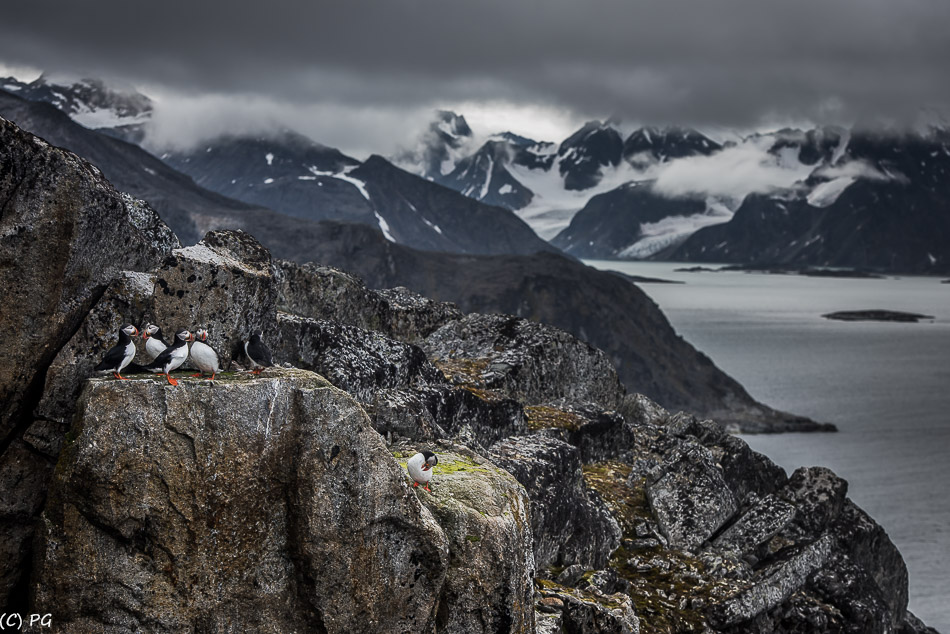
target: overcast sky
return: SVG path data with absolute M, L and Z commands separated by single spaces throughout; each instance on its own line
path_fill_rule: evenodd
M 628 121 L 750 128 L 789 121 L 842 122 L 881 118 L 909 122 L 924 108 L 945 108 L 950 101 L 950 3 L 946 0 L 530 0 L 344 0 L 330 3 L 232 0 L 195 3 L 176 0 L 142 3 L 108 0 L 91 3 L 32 0 L 5 7 L 0 26 L 0 68 L 23 67 L 77 75 L 92 75 L 131 82 L 159 100 L 165 133 L 188 137 L 223 129 L 249 130 L 262 125 L 290 124 L 319 140 L 359 155 L 370 149 L 385 153 L 410 139 L 438 106 L 461 110 L 478 133 L 504 128 L 558 142 L 583 120 L 619 115 Z

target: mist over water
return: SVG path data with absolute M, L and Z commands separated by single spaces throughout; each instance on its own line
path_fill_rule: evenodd
M 785 434 L 742 437 L 756 450 L 769 456 L 789 472 L 800 466 L 826 465 L 849 482 L 849 496 L 885 528 L 907 562 L 910 580 L 909 609 L 938 630 L 950 633 L 950 491 L 950 288 L 938 278 L 892 277 L 885 279 L 820 278 L 740 272 L 673 272 L 686 264 L 600 261 L 586 263 L 631 274 L 682 281 L 686 284 L 644 284 L 640 287 L 654 299 L 680 334 L 741 383 L 758 400 L 776 408 L 838 425 L 837 434 Z M 840 322 L 820 317 L 829 311 L 883 309 L 922 313 L 936 318 L 922 323 Z

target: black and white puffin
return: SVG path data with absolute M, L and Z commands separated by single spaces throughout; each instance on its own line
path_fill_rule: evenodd
M 142 336 L 145 341 L 145 351 L 149 361 L 153 361 L 157 358 L 159 354 L 167 348 L 168 344 L 164 337 L 160 327 L 154 324 L 147 324 L 142 330 Z
M 170 376 L 170 373 L 180 367 L 188 357 L 189 351 L 187 343 L 195 338 L 188 330 L 182 330 L 175 334 L 175 339 L 173 343 L 159 354 L 154 361 L 144 367 L 149 371 L 166 376 L 168 383 L 174 386 L 178 386 L 178 381 Z
M 432 477 L 432 468 L 438 464 L 438 458 L 431 451 L 423 451 L 412 456 L 407 463 L 407 471 L 414 482 L 413 487 L 423 484 L 425 490 L 430 492 L 429 483 Z
M 133 325 L 129 324 L 122 327 L 119 331 L 119 340 L 117 344 L 107 351 L 103 359 L 94 369 L 96 372 L 112 372 L 115 377 L 122 380 L 129 380 L 121 376 L 121 371 L 130 364 L 135 355 L 135 345 L 131 338 L 139 335 L 138 331 Z
M 250 338 L 245 344 L 245 353 L 250 362 L 252 370 L 254 374 L 259 374 L 265 369 L 272 366 L 273 364 L 271 351 L 262 340 L 262 332 L 252 334 Z
M 206 343 L 208 336 L 208 331 L 204 329 L 198 329 L 195 333 L 194 340 L 190 349 L 190 356 L 199 373 L 191 376 L 199 377 L 208 372 L 212 375 L 209 380 L 214 380 L 216 373 L 220 370 L 218 353 Z

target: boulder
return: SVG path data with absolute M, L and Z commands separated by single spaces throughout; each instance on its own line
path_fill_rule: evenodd
M 16 127 L 13 123 L 0 118 L 0 200 L 4 201 L 0 216 L 0 296 L 0 337 L 4 342 L 4 361 L 0 366 L 0 447 L 32 422 L 31 412 L 42 394 L 44 372 L 110 283 L 123 270 L 147 271 L 157 266 L 179 241 L 149 206 L 116 191 L 93 165 Z
M 417 441 L 431 442 L 440 439 L 449 438 L 449 434 L 436 422 L 422 398 L 414 390 L 381 388 L 372 393 L 372 402 L 363 405 L 371 419 L 374 429 L 390 441 L 401 438 Z
M 613 551 L 620 545 L 621 530 L 600 497 L 586 486 L 579 451 L 574 447 L 559 440 L 537 436 L 507 438 L 492 447 L 490 455 L 493 461 L 513 475 L 526 489 L 531 500 L 531 514 L 533 527 L 535 560 L 538 567 L 582 565 L 587 569 L 604 569 Z
M 52 146 L 0 117 L 0 271 L 0 337 L 4 342 L 3 362 L 0 366 L 0 464 L 4 474 L 0 492 L 7 501 L 0 506 L 0 599 L 0 605 L 21 611 L 26 588 L 19 588 L 20 597 L 10 604 L 10 592 L 23 576 L 23 564 L 29 557 L 29 546 L 38 505 L 42 502 L 53 456 L 23 456 L 33 445 L 19 442 L 30 429 L 45 428 L 41 435 L 48 435 L 66 416 L 47 422 L 35 411 L 44 393 L 47 370 L 83 322 L 86 314 L 122 270 L 147 271 L 159 265 L 179 241 L 148 204 L 116 191 L 97 168 L 73 154 Z M 54 454 L 59 443 L 56 439 L 37 440 Z M 10 468 L 20 475 L 10 481 Z M 53 409 L 72 409 L 68 403 Z
M 521 403 L 497 393 L 461 386 L 429 384 L 417 388 L 416 393 L 424 402 L 433 419 L 446 433 L 448 437 L 472 448 L 480 447 L 487 449 L 500 440 L 511 436 L 529 434 L 529 429 L 524 409 Z
M 149 378 L 121 382 L 107 379 L 90 380 L 83 393 L 76 424 L 61 455 L 38 537 L 33 610 L 55 613 L 58 627 L 79 631 L 326 631 L 432 631 L 449 561 L 447 540 L 354 399 L 311 372 L 277 369 L 262 377 L 227 377 L 214 383 L 185 379 L 175 388 Z
M 228 369 L 232 360 L 243 355 L 243 346 L 252 333 L 264 331 L 266 343 L 275 329 L 277 289 L 269 252 L 254 238 L 244 231 L 210 231 L 197 245 L 175 250 L 156 273 L 155 286 L 148 317 L 155 320 L 170 337 L 180 329 L 195 330 L 202 327 L 209 331 L 209 344 L 217 351 L 222 369 Z
M 529 508 L 530 500 L 523 486 L 512 476 L 477 454 L 461 446 L 441 443 L 429 448 L 439 457 L 430 483 L 431 493 L 417 487 L 417 495 L 441 526 L 449 545 L 449 566 L 439 598 L 437 630 L 449 634 L 485 634 L 499 632 L 534 632 L 534 562 Z M 419 449 L 412 445 L 393 445 L 392 450 L 402 464 Z
M 752 619 L 782 603 L 803 586 L 808 576 L 821 568 L 831 556 L 834 546 L 834 540 L 827 536 L 803 548 L 787 559 L 761 571 L 753 581 L 752 585 L 733 596 L 710 607 L 708 611 L 708 618 L 711 625 L 716 628 L 725 628 Z
M 427 337 L 423 346 L 430 358 L 437 360 L 468 360 L 473 366 L 468 380 L 483 384 L 488 389 L 497 390 L 528 405 L 540 404 L 564 398 L 570 401 L 595 403 L 602 409 L 616 409 L 621 403 L 624 393 L 616 372 L 605 354 L 560 329 L 517 317 L 502 315 L 469 314 L 463 318 L 447 323 Z
M 799 509 L 793 529 L 786 532 L 785 537 L 794 538 L 801 535 L 806 539 L 811 538 L 825 530 L 841 512 L 847 498 L 848 483 L 825 467 L 801 467 L 794 472 L 786 485 L 778 493 L 779 497 L 791 503 Z
M 874 616 L 880 620 L 883 615 L 889 629 L 896 629 L 903 618 L 908 603 L 908 575 L 906 566 L 899 552 L 882 527 L 849 499 L 843 505 L 840 513 L 828 531 L 837 539 L 841 559 L 852 563 L 866 574 L 872 585 L 877 588 L 887 611 L 878 611 Z M 866 594 L 851 592 L 850 601 L 860 602 Z
M 275 358 L 287 361 L 296 366 L 321 373 L 335 386 L 348 392 L 362 402 L 372 402 L 377 389 L 402 389 L 429 382 L 445 383 L 444 376 L 429 362 L 421 349 L 413 345 L 396 341 L 379 333 L 329 321 L 317 320 L 281 313 L 278 317 L 278 335 L 272 345 Z
M 697 444 L 689 444 L 674 452 L 661 466 L 648 488 L 648 500 L 663 532 L 672 547 L 687 550 L 695 550 L 716 533 L 739 509 L 738 501 L 724 480 L 722 471 L 709 450 Z
M 107 351 L 117 342 L 119 329 L 130 322 L 142 328 L 150 319 L 150 310 L 156 279 L 154 274 L 123 271 L 109 284 L 100 300 L 93 306 L 67 344 L 63 346 L 48 369 L 42 398 L 35 413 L 47 420 L 65 424 L 71 423 L 78 398 L 86 378 L 96 375 L 93 368 L 100 362 Z M 141 363 L 147 362 L 143 352 L 135 359 Z M 144 351 L 144 345 L 138 344 L 139 349 Z
M 431 441 L 439 439 L 449 439 L 479 451 L 485 451 L 495 443 L 509 436 L 528 433 L 524 411 L 519 402 L 508 399 L 486 398 L 460 387 L 441 384 L 427 384 L 405 389 L 380 388 L 372 392 L 372 401 L 364 404 L 376 430 L 390 439 L 403 438 L 420 441 Z
M 734 553 L 741 558 L 752 555 L 788 525 L 795 517 L 797 510 L 795 506 L 770 494 L 744 512 L 737 520 L 713 540 L 713 546 L 718 549 Z
M 414 293 L 403 287 L 385 290 L 371 290 L 358 277 L 335 268 L 308 263 L 302 265 L 282 260 L 277 262 L 277 274 L 279 286 L 279 304 L 282 311 L 319 320 L 331 320 L 346 325 L 380 332 L 393 339 L 411 343 L 418 343 L 444 323 L 461 317 L 462 313 L 454 304 L 438 302 Z
M 701 420 L 690 414 L 680 412 L 669 418 L 666 428 L 670 433 L 680 438 L 697 441 L 711 451 L 722 471 L 724 480 L 739 500 L 744 500 L 751 492 L 761 497 L 774 492 L 788 481 L 785 471 L 766 456 L 752 450 L 745 441 L 728 433 L 718 424 L 711 420 Z

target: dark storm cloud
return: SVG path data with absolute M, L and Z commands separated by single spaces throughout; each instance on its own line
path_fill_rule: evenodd
M 328 3 L 220 1 L 208 2 L 34 2 L 8 7 L 0 24 L 0 61 L 162 84 L 180 91 L 263 94 L 292 103 L 320 101 L 361 106 L 408 107 L 442 101 L 494 99 L 562 106 L 588 116 L 618 114 L 643 121 L 756 125 L 764 117 L 837 118 L 911 115 L 921 107 L 949 103 L 950 4 L 942 0 L 725 0 L 721 1 L 651 0 L 470 0 L 466 2 L 419 0 L 344 1 Z

